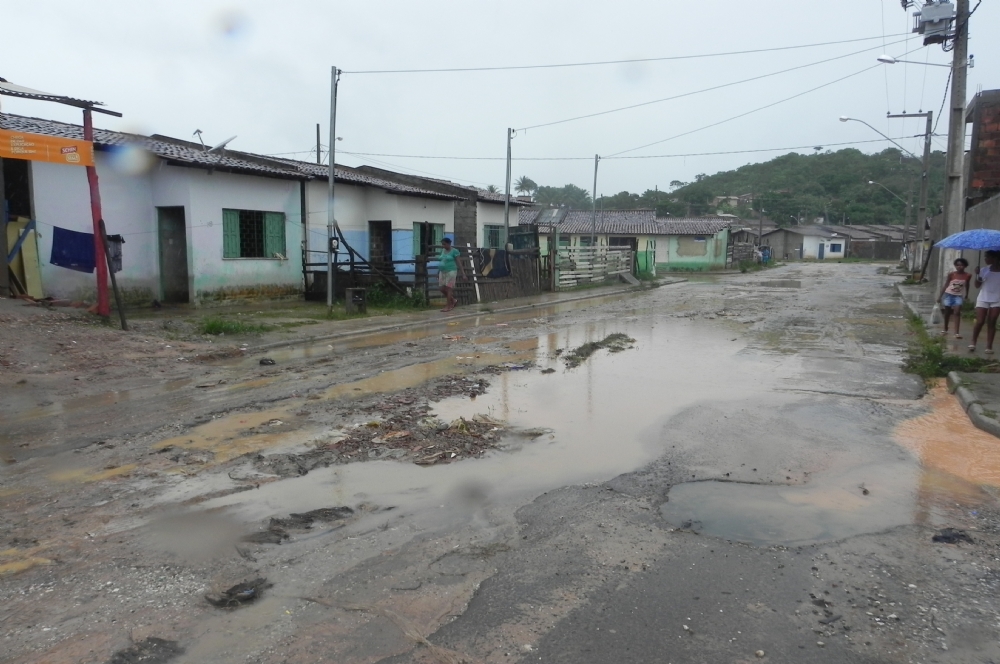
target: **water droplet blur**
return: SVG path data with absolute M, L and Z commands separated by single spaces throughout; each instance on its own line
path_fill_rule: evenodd
M 136 176 L 144 174 L 151 170 L 155 163 L 155 157 L 139 143 L 128 143 L 123 145 L 113 147 L 110 154 L 110 164 L 113 170 L 123 175 Z
M 222 11 L 214 17 L 212 28 L 214 32 L 227 39 L 236 40 L 240 39 L 248 34 L 251 26 L 251 22 L 248 15 L 238 8 L 230 8 Z

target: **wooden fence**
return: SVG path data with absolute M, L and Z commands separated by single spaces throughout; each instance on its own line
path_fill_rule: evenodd
M 621 275 L 633 275 L 633 253 L 629 248 L 607 247 L 559 247 L 553 277 L 555 290 L 563 290 L 584 284 L 599 283 L 611 280 L 618 281 Z

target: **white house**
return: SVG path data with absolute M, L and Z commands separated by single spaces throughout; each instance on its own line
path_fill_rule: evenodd
M 140 136 L 96 129 L 95 134 L 95 161 L 100 185 L 102 212 L 109 234 L 121 234 L 125 239 L 122 270 L 116 275 L 128 302 L 205 302 L 298 295 L 304 290 L 303 249 L 326 252 L 327 168 L 321 165 L 277 159 L 232 150 L 208 151 L 198 144 L 158 135 Z M 406 260 L 453 231 L 457 196 L 392 182 L 338 166 L 335 213 L 348 244 L 367 260 Z M 89 190 L 84 167 L 33 161 L 12 165 L 25 168 L 29 176 L 7 186 L 3 198 L 28 202 L 22 212 L 36 221 L 43 292 L 59 298 L 93 299 L 95 276 L 51 264 L 53 228 L 92 233 Z M 0 129 L 82 140 L 82 126 L 8 114 L 0 114 Z M 314 254 L 306 262 L 319 261 L 326 254 Z
M 822 226 L 793 226 L 785 228 L 780 228 L 764 233 L 762 243 L 771 247 L 773 256 L 778 259 L 791 260 L 833 260 L 845 258 L 849 249 L 850 236 L 829 229 Z

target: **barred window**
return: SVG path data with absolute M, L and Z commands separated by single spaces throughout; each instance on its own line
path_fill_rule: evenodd
M 498 249 L 503 248 L 504 244 L 503 240 L 504 228 L 503 226 L 495 225 L 484 225 L 484 247 L 489 248 Z
M 223 209 L 223 258 L 286 258 L 285 239 L 285 218 L 284 213 L 247 210 Z

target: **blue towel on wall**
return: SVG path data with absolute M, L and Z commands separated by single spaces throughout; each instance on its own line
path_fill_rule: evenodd
M 90 233 L 84 233 L 53 226 L 52 250 L 50 260 L 51 264 L 78 271 L 90 273 L 95 270 L 95 258 L 94 235 Z

